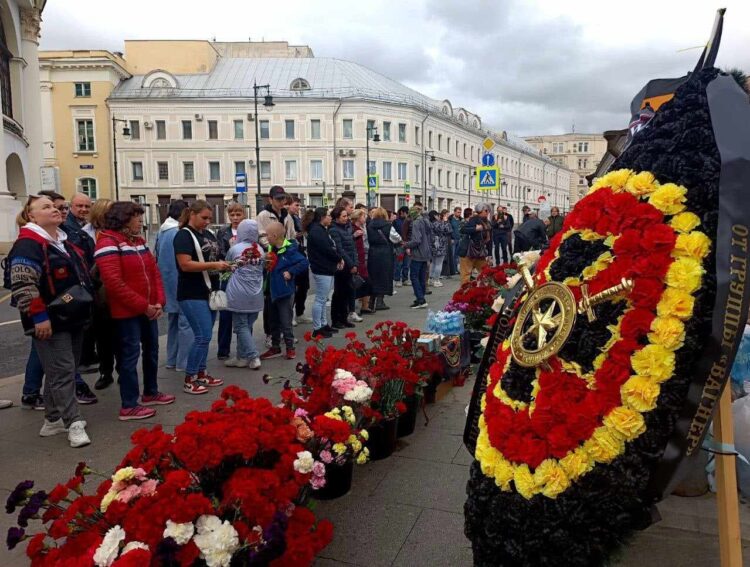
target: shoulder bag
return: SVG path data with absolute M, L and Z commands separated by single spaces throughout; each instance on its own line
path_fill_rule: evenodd
M 219 290 L 213 290 L 207 271 L 202 271 L 203 277 L 209 292 L 209 308 L 214 311 L 222 311 L 227 309 L 228 303 L 228 299 L 225 291 Z M 195 235 L 188 227 L 181 229 L 188 231 L 192 238 L 199 262 L 206 263 L 199 243 Z

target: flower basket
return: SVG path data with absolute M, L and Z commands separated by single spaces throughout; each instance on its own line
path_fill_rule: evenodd
M 415 394 L 406 397 L 404 401 L 407 411 L 399 416 L 397 430 L 397 437 L 400 438 L 411 435 L 415 429 L 419 407 L 420 397 Z
M 368 429 L 369 435 L 369 439 L 366 444 L 369 451 L 370 460 L 381 460 L 390 456 L 395 449 L 397 438 L 398 417 L 387 418 L 376 423 Z
M 325 465 L 326 472 L 325 476 L 326 480 L 326 485 L 322 488 L 318 490 L 312 491 L 311 496 L 318 500 L 330 500 L 338 498 L 346 494 L 350 491 L 352 483 L 354 464 L 353 460 L 349 460 L 342 465 L 337 465 L 333 463 Z

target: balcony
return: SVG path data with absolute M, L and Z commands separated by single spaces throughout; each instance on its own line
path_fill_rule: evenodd
M 29 143 L 26 137 L 25 138 L 23 127 L 17 122 L 13 119 L 3 114 L 3 122 L 4 130 L 9 133 L 13 134 L 19 138 L 24 144 L 27 148 L 29 145 Z

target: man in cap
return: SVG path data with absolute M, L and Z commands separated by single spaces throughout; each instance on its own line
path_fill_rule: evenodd
M 296 233 L 293 220 L 287 209 L 287 201 L 290 200 L 283 187 L 278 185 L 273 185 L 269 191 L 268 202 L 262 211 L 257 214 L 256 220 L 258 224 L 259 234 L 259 242 L 266 250 L 270 246 L 266 234 L 267 227 L 273 222 L 279 222 L 285 227 L 285 238 L 292 240 L 296 238 Z

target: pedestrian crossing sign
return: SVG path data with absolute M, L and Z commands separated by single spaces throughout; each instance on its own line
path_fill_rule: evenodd
M 490 167 L 477 167 L 475 176 L 476 180 L 476 189 L 480 191 L 497 190 L 500 186 L 500 168 L 496 166 Z
M 367 178 L 367 186 L 368 192 L 371 191 L 378 192 L 379 188 L 379 174 L 369 174 Z

